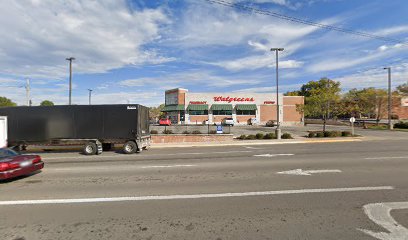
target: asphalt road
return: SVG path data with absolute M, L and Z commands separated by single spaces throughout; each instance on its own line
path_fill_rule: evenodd
M 5 240 L 40 239 L 211 239 L 217 240 L 235 239 L 408 239 L 408 149 L 405 141 L 389 141 L 334 143 L 242 146 L 154 149 L 132 156 L 106 152 L 100 156 L 90 157 L 72 153 L 48 153 L 42 155 L 47 166 L 41 173 L 0 184 L 0 237 Z

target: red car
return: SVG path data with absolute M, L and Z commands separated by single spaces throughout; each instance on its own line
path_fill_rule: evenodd
M 44 163 L 39 155 L 21 155 L 14 151 L 10 149 L 4 148 L 0 148 L 0 180 L 11 179 L 20 176 L 27 175 L 34 172 L 38 171 L 44 167 Z
M 171 120 L 169 119 L 160 119 L 159 121 L 159 125 L 161 125 L 170 126 L 171 124 Z

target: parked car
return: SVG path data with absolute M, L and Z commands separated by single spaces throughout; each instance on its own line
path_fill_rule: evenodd
M 234 122 L 233 118 L 224 118 L 222 121 L 222 125 L 229 126 L 234 126 Z
M 6 148 L 0 148 L 0 180 L 10 179 L 15 177 L 27 175 L 34 172 L 38 171 L 44 167 L 44 163 L 39 155 L 22 155 L 10 149 Z
M 171 124 L 171 120 L 169 119 L 163 119 L 165 118 L 159 120 L 159 125 L 164 126 L 170 126 Z
M 274 120 L 269 120 L 268 122 L 267 120 L 266 127 L 273 127 L 277 126 L 277 122 Z

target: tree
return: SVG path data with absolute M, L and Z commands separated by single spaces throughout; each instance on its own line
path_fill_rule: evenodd
M 54 106 L 54 103 L 53 102 L 48 100 L 45 100 L 41 102 L 40 105 L 41 106 Z
M 0 107 L 12 107 L 18 105 L 15 103 L 11 100 L 5 97 L 0 97 Z
M 162 104 L 157 107 L 150 107 L 149 110 L 150 119 L 158 119 L 163 118 L 165 114 L 161 111 L 164 109 L 165 104 Z
M 300 91 L 289 91 L 285 93 L 284 96 L 301 96 L 300 93 Z
M 311 81 L 301 87 L 300 95 L 305 97 L 305 106 L 297 106 L 298 111 L 304 112 L 305 116 L 310 117 L 316 117 L 323 118 L 324 122 L 323 127 L 323 131 L 327 130 L 326 129 L 326 122 L 330 115 L 335 116 L 338 114 L 338 103 L 340 99 L 340 82 L 333 81 L 327 78 L 323 78 L 318 81 Z
M 406 84 L 402 84 L 398 86 L 397 85 L 397 90 L 399 94 L 406 96 L 408 95 L 408 83 L 404 83 Z

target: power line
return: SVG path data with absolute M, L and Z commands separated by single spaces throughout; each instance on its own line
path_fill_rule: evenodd
M 374 39 L 383 41 L 388 42 L 400 44 L 408 44 L 401 40 L 393 38 L 386 37 L 365 32 L 355 31 L 350 29 L 338 27 L 333 25 L 324 24 L 307 20 L 289 16 L 282 14 L 266 10 L 259 9 L 244 5 L 223 0 L 204 0 L 211 3 L 225 6 L 255 13 L 262 15 L 266 15 L 270 16 L 284 20 L 298 23 L 306 25 L 313 26 L 320 28 L 344 33 Z

